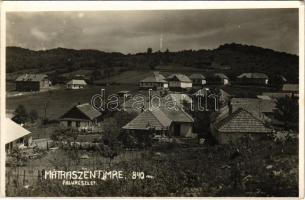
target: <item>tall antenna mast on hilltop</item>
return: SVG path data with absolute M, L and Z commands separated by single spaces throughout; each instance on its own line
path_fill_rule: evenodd
M 161 54 L 163 46 L 163 33 L 161 33 L 160 38 L 160 47 L 159 52 L 160 50 L 160 56 L 159 54 L 160 58 L 159 56 L 160 61 L 159 59 L 159 65 L 162 65 L 162 55 Z
M 161 33 L 160 40 L 160 52 L 162 52 L 163 44 L 163 33 Z

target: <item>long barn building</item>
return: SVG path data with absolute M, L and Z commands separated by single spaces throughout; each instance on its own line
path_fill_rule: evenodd
M 20 92 L 35 91 L 39 91 L 44 88 L 49 88 L 50 84 L 50 82 L 47 75 L 43 74 L 23 74 L 16 79 L 16 90 Z

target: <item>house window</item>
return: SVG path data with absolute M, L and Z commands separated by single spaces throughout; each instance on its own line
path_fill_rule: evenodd
M 80 127 L 80 122 L 78 120 L 76 123 L 76 127 Z
M 18 140 L 17 139 L 17 143 L 23 143 L 24 142 L 24 138 L 23 137 Z
M 72 122 L 71 121 L 67 121 L 67 126 L 70 127 L 71 127 Z

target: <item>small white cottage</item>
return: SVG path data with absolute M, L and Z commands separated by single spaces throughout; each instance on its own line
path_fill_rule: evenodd
M 70 80 L 67 84 L 67 88 L 70 89 L 81 89 L 85 88 L 87 84 L 84 80 L 79 80 L 74 79 Z
M 163 75 L 158 72 L 154 72 L 152 76 L 147 77 L 139 82 L 139 85 L 140 89 L 163 89 L 168 88 L 168 84 Z
M 172 89 L 176 89 L 180 90 L 183 89 L 187 89 L 192 88 L 192 80 L 188 77 L 186 75 L 177 73 L 178 74 L 173 74 L 167 77 L 167 79 L 169 83 L 169 88 Z
M 8 118 L 6 118 L 5 121 L 5 150 L 8 154 L 9 153 L 15 148 L 27 147 L 31 145 L 32 141 L 32 139 L 31 132 L 27 130 L 20 125 Z

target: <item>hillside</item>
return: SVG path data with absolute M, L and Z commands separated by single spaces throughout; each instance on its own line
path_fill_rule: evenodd
M 261 72 L 270 75 L 280 74 L 286 77 L 289 82 L 298 82 L 298 56 L 259 47 L 236 44 L 224 44 L 213 50 L 187 50 L 176 52 L 164 51 L 166 52 L 147 52 L 125 55 L 121 53 L 113 52 L 109 53 L 96 50 L 78 50 L 59 48 L 42 51 L 34 51 L 17 47 L 7 47 L 7 72 L 11 74 L 29 72 L 43 72 L 48 74 L 55 79 L 60 75 L 70 73 L 79 70 L 90 70 L 99 76 L 95 79 L 116 75 L 127 70 L 153 70 L 155 69 L 162 70 L 162 66 L 171 66 L 171 71 L 178 71 L 183 68 L 184 72 L 188 68 L 193 71 L 195 68 L 202 72 L 223 72 L 232 78 L 241 73 L 246 72 Z

